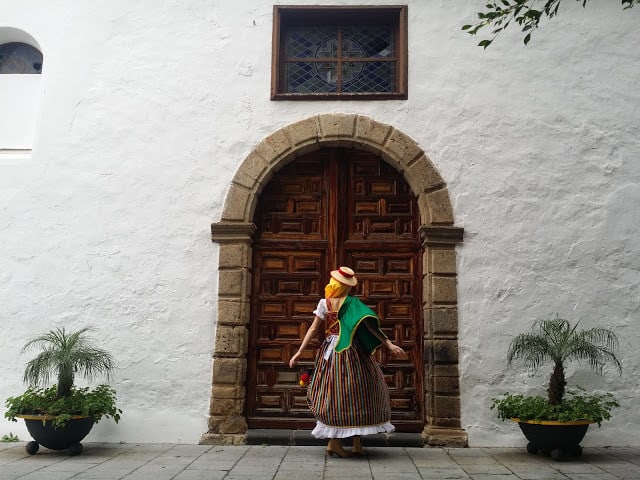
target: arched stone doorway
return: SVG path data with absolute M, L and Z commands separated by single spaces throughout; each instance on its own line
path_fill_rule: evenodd
M 455 245 L 462 242 L 463 229 L 455 226 L 449 195 L 443 180 L 417 143 L 395 128 L 360 115 L 326 114 L 308 118 L 277 131 L 258 144 L 238 169 L 226 198 L 221 221 L 211 225 L 212 240 L 220 244 L 219 263 L 218 319 L 214 352 L 212 387 L 208 432 L 202 436 L 201 443 L 214 444 L 244 444 L 247 427 L 245 415 L 247 355 L 250 308 L 250 280 L 252 237 L 255 230 L 252 220 L 259 194 L 274 173 L 296 157 L 324 146 L 343 146 L 369 151 L 380 156 L 402 174 L 418 200 L 421 225 L 419 229 L 423 246 L 423 272 L 424 370 L 425 374 L 424 397 L 426 424 L 423 434 L 427 443 L 433 445 L 467 445 L 466 433 L 460 427 L 460 407 L 457 332 L 457 303 Z

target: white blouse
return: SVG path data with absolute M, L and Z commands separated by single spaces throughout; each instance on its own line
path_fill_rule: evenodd
M 317 307 L 316 308 L 313 312 L 314 314 L 324 321 L 325 319 L 326 321 L 326 315 L 328 311 L 326 300 L 326 299 L 322 298 L 318 303 Z

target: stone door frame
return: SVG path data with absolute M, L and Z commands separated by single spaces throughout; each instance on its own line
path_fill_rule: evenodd
M 296 157 L 324 146 L 349 147 L 373 152 L 400 171 L 418 200 L 423 246 L 423 296 L 425 396 L 424 400 L 426 424 L 423 435 L 428 445 L 467 446 L 467 436 L 460 423 L 460 402 L 458 356 L 458 318 L 456 276 L 456 245 L 463 241 L 463 228 L 454 226 L 453 212 L 445 182 L 418 144 L 396 128 L 361 115 L 347 114 L 322 114 L 305 119 L 278 130 L 259 143 L 241 164 L 227 193 L 220 221 L 211 225 L 212 240 L 219 244 L 217 323 L 213 360 L 212 388 L 207 432 L 201 438 L 201 444 L 242 444 L 246 442 L 247 425 L 245 415 L 247 354 L 249 326 L 252 247 L 255 226 L 252 222 L 256 204 L 262 190 L 276 171 Z

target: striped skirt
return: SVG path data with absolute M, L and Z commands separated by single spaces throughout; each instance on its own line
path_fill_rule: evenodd
M 316 360 L 314 372 L 308 387 L 307 400 L 311 411 L 318 421 L 312 433 L 316 438 L 339 438 L 393 431 L 394 427 L 390 422 L 391 409 L 388 389 L 379 365 L 355 340 L 351 347 L 339 353 L 333 351 L 337 336 L 330 336 L 320 347 Z

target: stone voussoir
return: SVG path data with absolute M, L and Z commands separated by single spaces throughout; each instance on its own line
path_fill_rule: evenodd
M 290 140 L 293 146 L 297 147 L 314 143 L 318 143 L 320 137 L 317 117 L 310 117 L 285 127 L 284 131 Z
M 357 115 L 356 120 L 355 135 L 355 139 L 365 144 L 375 146 L 379 148 L 383 146 L 392 128 L 390 125 L 377 122 L 370 118 L 365 116 Z
M 399 164 L 405 167 L 409 165 L 418 158 L 424 155 L 424 153 L 418 144 L 409 137 L 400 131 L 394 128 L 384 146 L 384 148 L 392 157 L 396 159 Z
M 430 218 L 429 224 L 453 224 L 453 213 L 450 201 L 448 189 L 444 188 L 426 194 L 426 199 Z
M 247 210 L 251 203 L 251 199 L 252 191 L 241 185 L 232 182 L 226 197 L 221 220 L 226 221 L 247 221 Z
M 322 115 L 318 116 L 320 128 L 320 137 L 322 141 L 338 139 L 352 139 L 355 133 L 355 124 L 356 116 L 351 114 L 333 114 L 329 115 Z
M 268 162 L 254 150 L 244 160 L 237 172 L 234 178 L 234 182 L 246 187 L 249 189 L 254 189 L 257 183 L 264 177 L 268 167 Z
M 411 187 L 413 192 L 417 195 L 424 192 L 430 191 L 444 185 L 444 182 L 439 173 L 428 160 L 425 154 L 421 154 L 419 158 L 405 169 L 404 174 L 406 180 Z
M 272 161 L 269 163 L 274 163 L 278 159 L 279 159 L 292 149 L 293 146 L 289 137 L 286 133 L 284 129 L 275 132 L 268 136 L 264 141 L 268 143 L 272 147 L 274 154 Z

